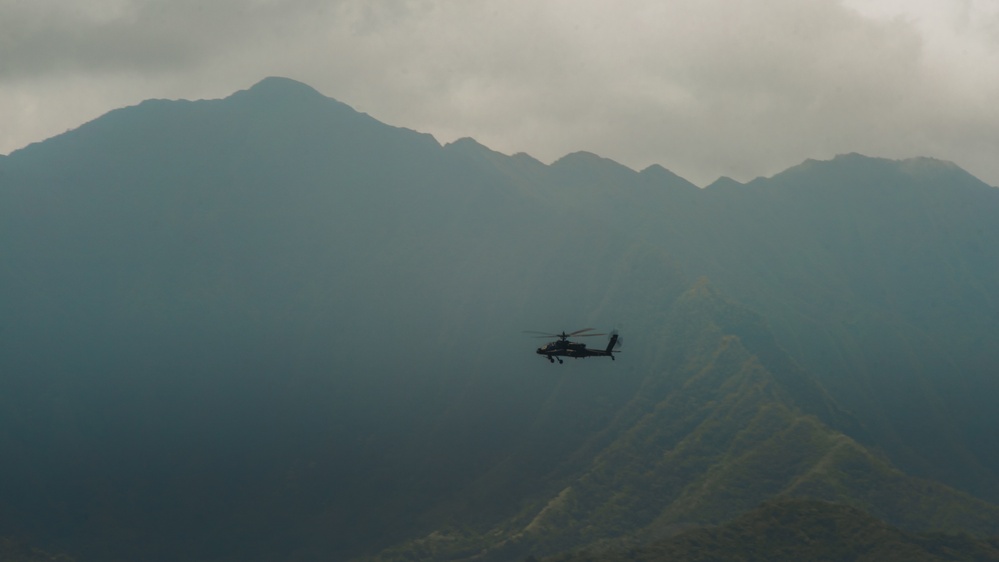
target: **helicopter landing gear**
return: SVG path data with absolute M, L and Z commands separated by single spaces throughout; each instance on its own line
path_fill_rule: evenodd
M 551 355 L 546 356 L 548 357 L 549 362 L 554 364 L 556 360 L 557 360 L 559 364 L 563 364 L 563 360 L 561 358 L 557 358 Z

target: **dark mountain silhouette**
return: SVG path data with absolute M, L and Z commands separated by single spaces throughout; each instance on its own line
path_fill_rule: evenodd
M 337 553 L 403 539 L 412 531 L 413 518 L 517 444 L 560 381 L 540 365 L 521 329 L 560 329 L 559 323 L 611 323 L 642 310 L 630 293 L 639 282 L 653 301 L 682 288 L 657 251 L 524 197 L 517 187 L 442 148 L 430 137 L 378 123 L 291 81 L 269 80 L 223 101 L 151 102 L 111 113 L 70 133 L 14 153 L 5 162 L 0 224 L 2 276 L 4 332 L 2 445 L 13 477 L 3 479 L 5 506 L 0 521 L 12 534 L 45 535 L 91 557 L 181 559 L 184 551 L 224 559 L 310 548 Z M 629 382 L 603 376 L 576 401 L 625 399 Z M 590 415 L 580 408 L 553 422 L 551 442 L 586 438 L 573 430 Z M 626 283 L 617 277 L 622 266 L 638 270 Z M 281 103 L 272 99 L 283 84 L 289 90 Z
M 702 190 L 657 165 L 638 172 L 592 154 L 576 152 L 548 166 L 526 155 L 503 156 L 467 138 L 442 147 L 431 136 L 386 125 L 295 81 L 271 77 L 222 101 L 146 101 L 0 158 L 0 451 L 0 537 L 27 537 L 48 552 L 68 552 L 82 560 L 310 560 L 351 558 L 516 560 L 598 545 L 638 548 L 693 526 L 724 524 L 772 499 L 812 498 L 855 509 L 906 533 L 998 534 L 995 378 L 997 313 L 997 192 L 950 164 L 929 160 L 891 161 L 848 155 L 743 184 L 722 180 Z M 617 361 L 590 359 L 549 366 L 522 330 L 569 330 L 620 327 L 627 345 Z

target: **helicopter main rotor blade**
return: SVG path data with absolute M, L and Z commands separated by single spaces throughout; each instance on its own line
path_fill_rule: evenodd
M 576 331 L 567 335 L 570 337 L 592 337 L 608 335 L 605 333 L 582 333 L 587 332 L 595 328 L 587 328 L 585 329 Z
M 559 334 L 553 334 L 548 332 L 525 330 L 521 333 L 530 334 L 539 334 L 534 337 L 559 337 Z
M 580 335 L 585 335 L 582 333 L 595 329 L 593 328 L 586 328 L 588 329 L 579 330 L 569 333 L 564 332 L 560 333 L 555 333 L 540 331 L 526 330 L 522 330 L 522 333 L 535 334 L 543 335 L 551 337 L 568 337 Z M 584 334 L 587 335 L 592 335 L 590 334 Z
M 571 337 L 590 337 L 607 335 L 604 333 L 582 333 L 584 332 L 588 332 L 595 329 L 593 328 L 585 328 L 587 329 L 578 330 L 571 333 L 553 333 L 529 330 L 523 330 L 522 333 L 529 334 L 538 334 L 530 337 L 547 338 L 560 338 L 565 339 Z

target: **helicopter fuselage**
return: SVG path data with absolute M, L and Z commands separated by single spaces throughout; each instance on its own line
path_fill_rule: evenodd
M 618 338 L 617 334 L 613 334 L 606 348 L 607 349 L 591 349 L 582 343 L 574 342 L 563 339 L 551 342 L 537 349 L 536 353 L 547 357 L 550 362 L 554 363 L 557 359 L 560 364 L 562 362 L 561 357 L 570 357 L 574 359 L 592 357 L 610 357 L 613 361 L 615 352 L 614 348 L 617 343 Z

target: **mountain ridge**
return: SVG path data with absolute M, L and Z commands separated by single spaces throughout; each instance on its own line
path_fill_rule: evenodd
M 0 158 L 0 283 L 3 349 L 0 355 L 0 442 L 13 475 L 1 481 L 0 533 L 40 537 L 45 550 L 68 551 L 85 559 L 212 560 L 426 555 L 430 559 L 475 555 L 487 547 L 496 561 L 602 544 L 642 545 L 692 525 L 721 524 L 773 497 L 803 495 L 848 504 L 903 527 L 989 534 L 995 522 L 996 426 L 989 401 L 996 326 L 997 192 L 963 171 L 931 160 L 895 161 L 848 155 L 736 186 L 700 188 L 658 166 L 638 172 L 590 153 L 574 153 L 549 166 L 526 155 L 505 156 L 469 139 L 442 146 L 429 135 L 383 124 L 292 80 L 271 79 L 222 100 L 143 102 Z M 554 367 L 536 356 L 522 329 L 569 330 L 618 326 L 628 343 L 615 362 L 585 359 Z
M 484 532 L 470 533 L 445 528 L 367 560 L 394 561 L 414 556 L 437 560 L 520 560 L 527 556 L 539 557 L 586 545 L 624 544 L 629 548 L 657 541 L 689 527 L 719 524 L 750 511 L 769 498 L 811 498 L 854 506 L 902 528 L 919 531 L 930 529 L 972 530 L 979 536 L 999 535 L 999 508 L 936 484 L 911 479 L 842 433 L 832 431 L 814 416 L 802 412 L 789 391 L 731 334 L 731 304 L 723 302 L 702 279 L 676 300 L 674 318 L 667 322 L 677 343 L 669 346 L 677 356 L 666 373 L 648 378 L 617 419 L 626 421 L 609 443 L 588 453 L 572 455 L 573 463 L 589 466 L 532 508 Z M 878 474 L 874 480 L 863 481 L 866 474 Z M 895 496 L 907 499 L 901 504 L 894 503 Z
M 545 558 L 549 562 L 579 562 L 636 560 L 641 562 L 702 560 L 706 557 L 716 560 L 754 560 L 787 561 L 829 559 L 845 559 L 862 561 L 917 560 L 928 562 L 960 560 L 997 560 L 999 556 L 996 540 L 974 540 L 964 536 L 944 537 L 936 534 L 906 532 L 871 517 L 863 511 L 846 505 L 812 500 L 782 500 L 768 502 L 757 509 L 723 525 L 689 530 L 646 546 L 618 548 L 611 546 Z

